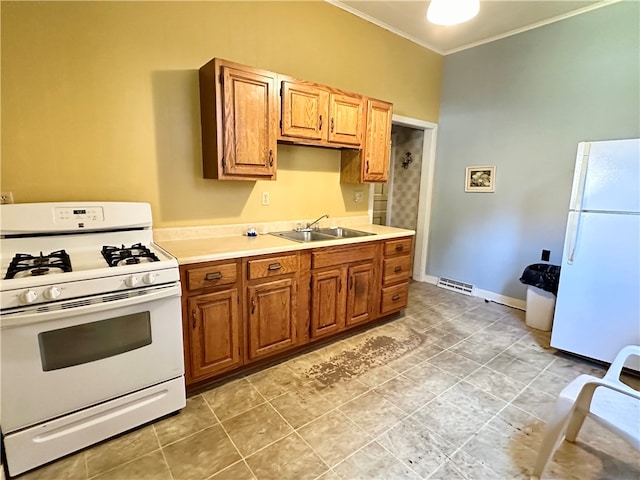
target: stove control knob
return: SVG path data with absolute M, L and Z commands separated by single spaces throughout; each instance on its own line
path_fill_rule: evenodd
M 36 299 L 38 295 L 36 291 L 29 289 L 21 294 L 20 297 L 21 301 L 25 303 L 33 303 Z
M 152 273 L 148 273 L 143 276 L 143 282 L 146 284 L 152 284 L 155 282 L 156 278 L 156 274 Z
M 58 298 L 61 294 L 61 290 L 57 287 L 54 286 L 47 289 L 44 293 L 45 298 L 51 300 Z
M 125 284 L 129 287 L 134 287 L 139 283 L 139 279 L 135 276 L 133 275 L 125 279 Z

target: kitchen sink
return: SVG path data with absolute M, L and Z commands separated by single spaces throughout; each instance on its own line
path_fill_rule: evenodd
M 341 227 L 335 227 L 331 228 L 322 228 L 315 231 L 322 234 L 330 235 L 337 238 L 354 238 L 366 236 L 375 235 L 375 234 L 369 232 L 365 232 Z
M 338 227 L 328 228 L 316 229 L 309 231 L 296 231 L 274 232 L 270 234 L 298 242 L 308 242 L 334 240 L 342 238 L 355 238 L 365 236 L 376 235 L 372 233 Z

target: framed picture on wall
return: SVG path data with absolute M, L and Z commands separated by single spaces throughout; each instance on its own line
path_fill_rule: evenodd
M 495 192 L 495 180 L 496 166 L 471 166 L 466 168 L 465 183 L 465 192 Z

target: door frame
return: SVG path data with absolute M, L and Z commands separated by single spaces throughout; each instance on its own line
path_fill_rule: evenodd
M 424 282 L 428 281 L 426 271 L 428 246 L 434 182 L 435 160 L 437 133 L 438 125 L 434 123 L 393 114 L 392 123 L 398 125 L 424 131 L 422 162 L 417 220 L 412 278 L 417 281 Z M 373 218 L 373 193 L 374 185 L 371 183 L 369 197 L 369 219 Z M 388 219 L 390 210 L 388 205 L 387 210 Z M 391 193 L 391 186 L 388 193 Z

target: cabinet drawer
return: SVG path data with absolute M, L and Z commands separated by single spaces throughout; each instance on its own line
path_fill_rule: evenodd
M 407 305 L 408 299 L 408 294 L 409 284 L 407 282 L 401 284 L 383 288 L 382 291 L 381 308 L 380 313 L 383 315 L 404 309 Z
M 275 256 L 270 258 L 251 260 L 247 261 L 248 267 L 247 275 L 249 280 L 273 277 L 285 274 L 294 273 L 297 271 L 298 267 L 297 255 L 293 255 Z
M 214 265 L 203 267 L 186 269 L 187 290 L 195 290 L 223 285 L 232 284 L 237 281 L 237 272 L 236 263 L 226 263 L 224 264 Z
M 383 285 L 388 285 L 402 281 L 407 281 L 409 278 L 411 263 L 411 259 L 410 255 L 405 255 L 384 259 L 383 262 Z
M 390 256 L 410 253 L 412 244 L 412 238 L 401 238 L 403 239 L 391 240 L 385 242 L 384 251 L 384 256 L 386 257 Z
M 344 265 L 348 263 L 353 263 L 374 258 L 376 253 L 375 245 L 371 244 L 367 244 L 362 246 L 343 248 L 333 248 L 312 252 L 312 268 L 314 269 L 338 265 Z

